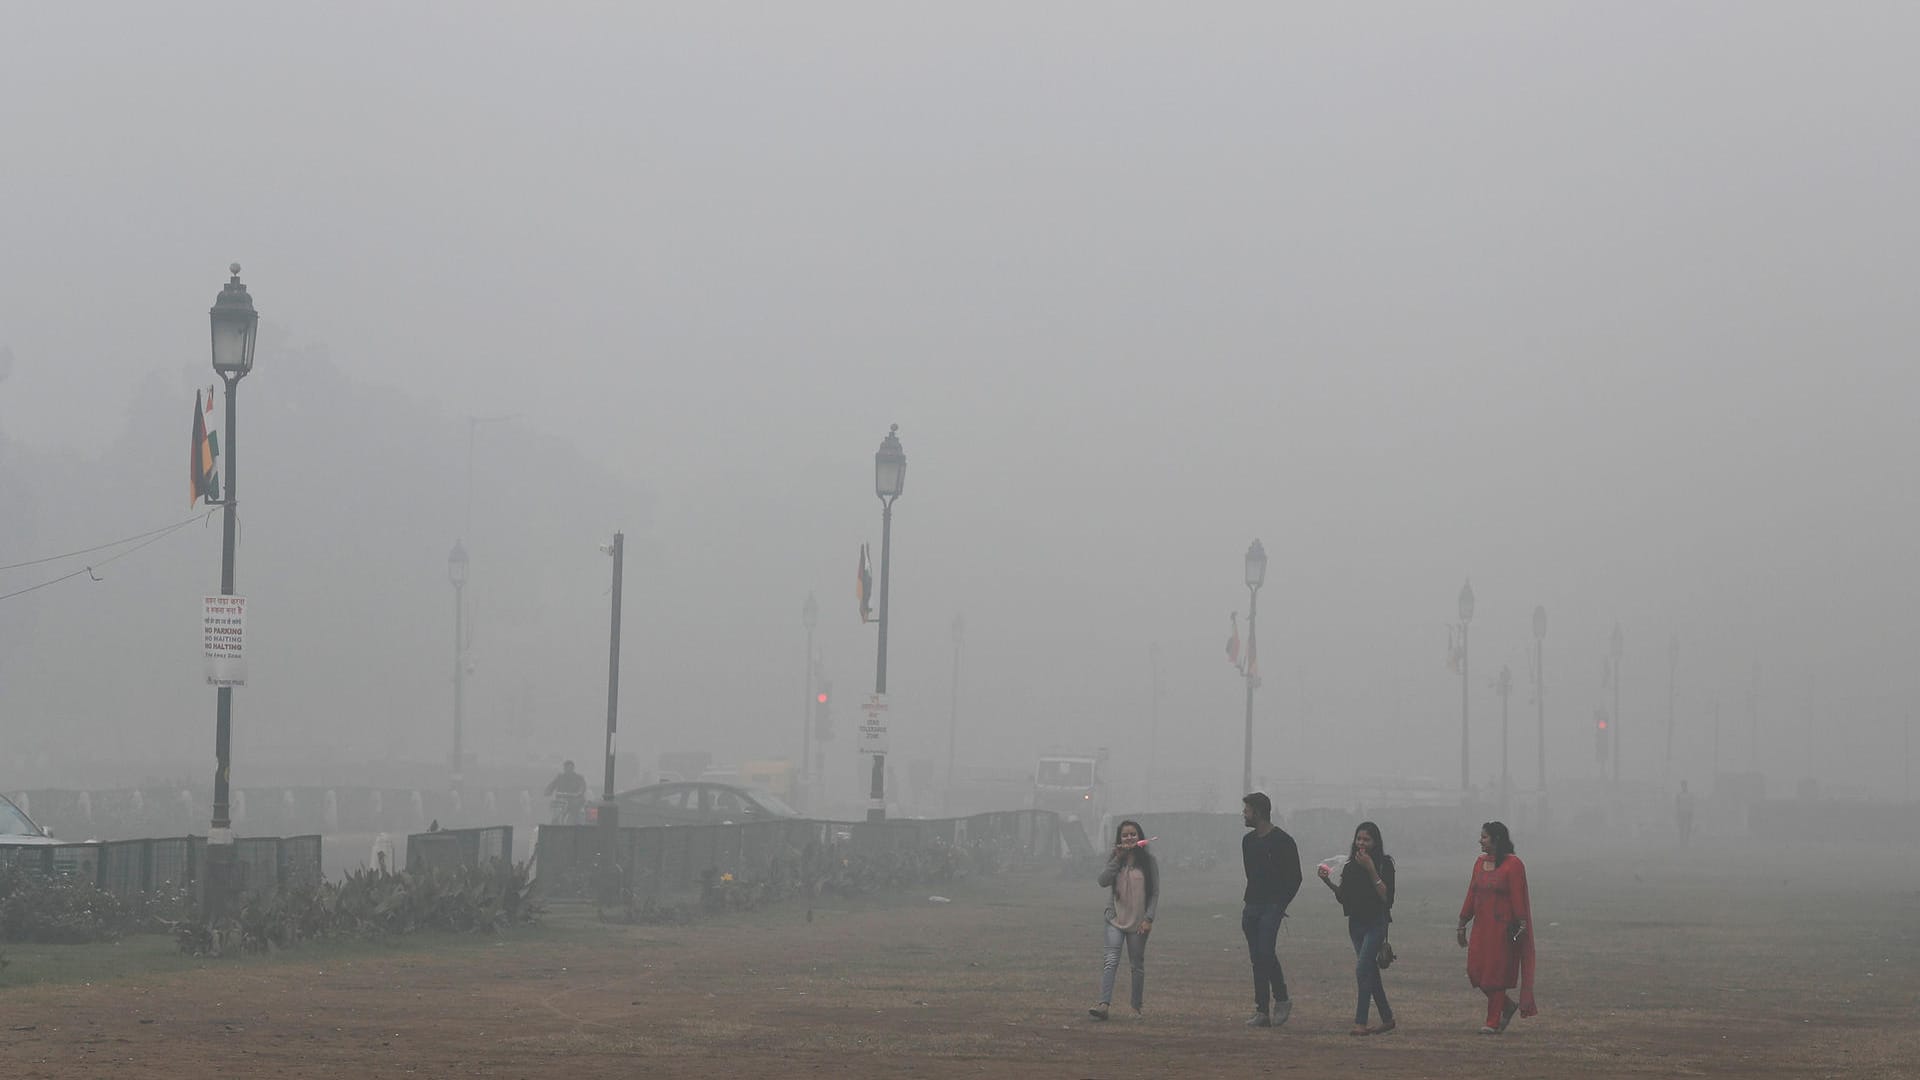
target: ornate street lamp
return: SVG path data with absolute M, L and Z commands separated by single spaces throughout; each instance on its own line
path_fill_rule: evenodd
M 903 491 L 907 460 L 897 433 L 899 425 L 893 424 L 875 454 L 875 490 L 883 505 L 883 532 L 878 617 L 878 638 L 876 672 L 876 695 L 885 695 L 887 686 L 887 655 L 889 620 L 890 536 L 893 505 Z M 884 766 L 885 752 L 873 753 L 868 821 L 885 820 Z
M 225 426 L 223 431 L 225 463 L 222 538 L 221 595 L 232 596 L 235 588 L 237 477 L 237 384 L 253 367 L 259 315 L 241 278 L 238 262 L 229 265 L 231 278 L 218 295 L 209 313 L 211 337 L 211 364 L 225 385 Z M 229 801 L 231 754 L 232 685 L 217 687 L 216 718 L 216 771 L 208 847 L 204 904 L 209 923 L 224 917 L 234 883 L 235 859 Z
M 1245 669 L 1246 695 L 1244 728 L 1242 793 L 1250 793 L 1253 788 L 1252 771 L 1254 692 L 1259 683 L 1257 668 L 1257 594 L 1264 582 L 1267 564 L 1267 556 L 1262 542 L 1257 538 L 1250 544 L 1245 556 L 1245 581 L 1249 591 L 1248 632 Z

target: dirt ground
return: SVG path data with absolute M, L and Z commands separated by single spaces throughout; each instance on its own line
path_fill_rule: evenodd
M 1540 1015 L 1495 1038 L 1477 1035 L 1483 999 L 1467 985 L 1450 929 L 1468 878 L 1466 860 L 1406 862 L 1393 936 L 1402 958 L 1385 976 L 1400 1027 L 1390 1035 L 1352 1039 L 1353 961 L 1337 906 L 1316 881 L 1307 882 L 1280 945 L 1296 1011 L 1284 1029 L 1246 1030 L 1250 980 L 1238 919 L 1238 868 L 1169 873 L 1149 955 L 1144 1019 L 1087 1020 L 1098 973 L 1102 889 L 1049 872 L 971 881 L 947 890 L 951 904 L 914 895 L 883 905 L 792 905 L 687 927 L 600 927 L 581 912 L 556 911 L 550 928 L 505 939 L 401 949 L 297 950 L 268 963 L 207 963 L 176 973 L 0 989 L 0 1076 L 459 1076 L 502 1077 L 725 1076 L 1112 1077 L 1360 1074 L 1375 1077 L 1916 1077 L 1920 1062 L 1920 860 L 1912 852 L 1718 852 L 1570 858 L 1527 852 L 1540 931 Z

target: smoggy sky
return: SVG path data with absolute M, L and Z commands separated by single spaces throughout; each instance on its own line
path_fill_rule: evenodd
M 1501 661 L 1517 675 L 1516 714 L 1529 715 L 1529 615 L 1549 610 L 1550 770 L 1592 773 L 1590 722 L 1606 635 L 1624 632 L 1628 771 L 1655 778 L 1662 768 L 1669 640 L 1679 639 L 1675 772 L 1709 768 L 1704 717 L 1743 715 L 1754 662 L 1762 666 L 1759 766 L 1889 795 L 1899 789 L 1901 729 L 1919 697 L 1912 439 L 1918 14 L 1906 4 L 13 5 L 0 35 L 0 432 L 21 453 L 94 459 L 100 470 L 137 469 L 138 388 L 165 379 L 177 427 L 206 371 L 206 309 L 236 259 L 281 350 L 245 382 L 245 401 L 272 398 L 294 358 L 318 356 L 417 415 L 446 489 L 398 502 L 391 537 L 358 554 L 416 563 L 419 661 L 350 676 L 444 711 L 443 642 L 451 636 L 440 559 L 463 525 L 465 415 L 515 414 L 514 430 L 576 447 L 594 467 L 641 495 L 598 514 L 569 475 L 537 477 L 541 495 L 580 516 L 578 594 L 553 595 L 542 617 L 564 628 L 576 668 L 495 658 L 472 690 L 483 708 L 509 686 L 567 683 L 572 704 L 552 741 L 585 758 L 596 752 L 606 599 L 583 584 L 605 573 L 594 549 L 614 527 L 634 534 L 624 747 L 713 747 L 723 758 L 787 753 L 798 736 L 801 597 L 817 591 L 825 611 L 819 636 L 843 698 L 872 678 L 872 631 L 851 616 L 857 546 L 880 539 L 870 455 L 891 422 L 912 462 L 896 520 L 892 638 L 897 752 L 943 755 L 951 660 L 950 621 L 967 613 L 961 761 L 1026 766 L 1041 745 L 1106 745 L 1137 775 L 1152 755 L 1172 767 L 1239 773 L 1241 684 L 1221 656 L 1230 613 L 1247 609 L 1240 555 L 1256 534 L 1273 561 L 1262 593 L 1258 773 L 1458 776 L 1459 686 L 1444 666 L 1445 624 L 1470 574 L 1480 603 L 1474 620 L 1475 778 L 1497 771 L 1497 705 L 1483 683 Z M 480 575 L 525 575 L 503 552 L 532 512 L 529 494 L 479 478 L 487 529 L 472 541 Z M 378 717 L 340 737 L 370 753 L 441 750 L 441 716 L 406 720 L 399 744 Z M 161 695 L 183 739 L 211 726 L 191 656 Z M 132 533 L 171 520 L 172 494 L 151 508 L 90 507 L 89 528 Z M 281 490 L 254 543 L 341 507 Z M 300 723 L 313 688 L 255 685 L 249 708 Z M 321 596 L 360 588 L 347 571 L 272 561 Z M 16 717 L 54 699 L 85 709 L 15 670 L 6 690 Z M 1159 735 L 1147 729 L 1148 645 L 1159 643 L 1163 699 Z M 191 544 L 190 602 L 217 574 L 217 549 Z M 298 633 L 363 634 L 315 606 Z M 315 454 L 261 430 L 258 454 Z M 1722 750 L 1724 769 L 1749 763 L 1746 738 Z M 42 523 L 33 544 L 82 543 Z M 272 472 L 248 472 L 254 490 L 275 490 Z

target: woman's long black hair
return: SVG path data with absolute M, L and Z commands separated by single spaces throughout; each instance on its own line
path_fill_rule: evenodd
M 1157 893 L 1157 861 L 1148 849 L 1137 847 L 1129 850 L 1128 855 L 1141 869 L 1148 894 Z M 1136 821 L 1128 819 L 1117 823 L 1114 843 L 1117 845 L 1125 828 L 1130 825 L 1134 827 L 1138 836 L 1144 841 L 1147 837 L 1146 830 Z
M 1515 854 L 1515 848 L 1508 828 L 1504 823 L 1497 821 L 1484 822 L 1482 828 L 1492 842 L 1494 862 L 1497 868 L 1504 860 L 1506 856 Z
M 1357 841 L 1357 836 L 1361 831 L 1369 834 L 1372 840 L 1371 856 L 1377 859 L 1385 856 L 1382 834 L 1377 824 L 1371 821 L 1364 821 L 1355 828 L 1356 840 L 1350 843 L 1349 860 L 1354 859 L 1358 854 Z

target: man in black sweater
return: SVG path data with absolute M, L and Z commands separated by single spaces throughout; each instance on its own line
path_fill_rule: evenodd
M 1243 822 L 1251 830 L 1243 837 L 1242 848 L 1247 881 L 1241 925 L 1248 945 L 1253 972 L 1256 1011 L 1246 1024 L 1252 1027 L 1268 1027 L 1285 1023 L 1292 1009 L 1277 953 L 1277 935 L 1287 907 L 1301 886 L 1302 877 L 1297 846 L 1292 837 L 1271 821 L 1271 801 L 1265 793 L 1255 792 L 1243 797 Z

